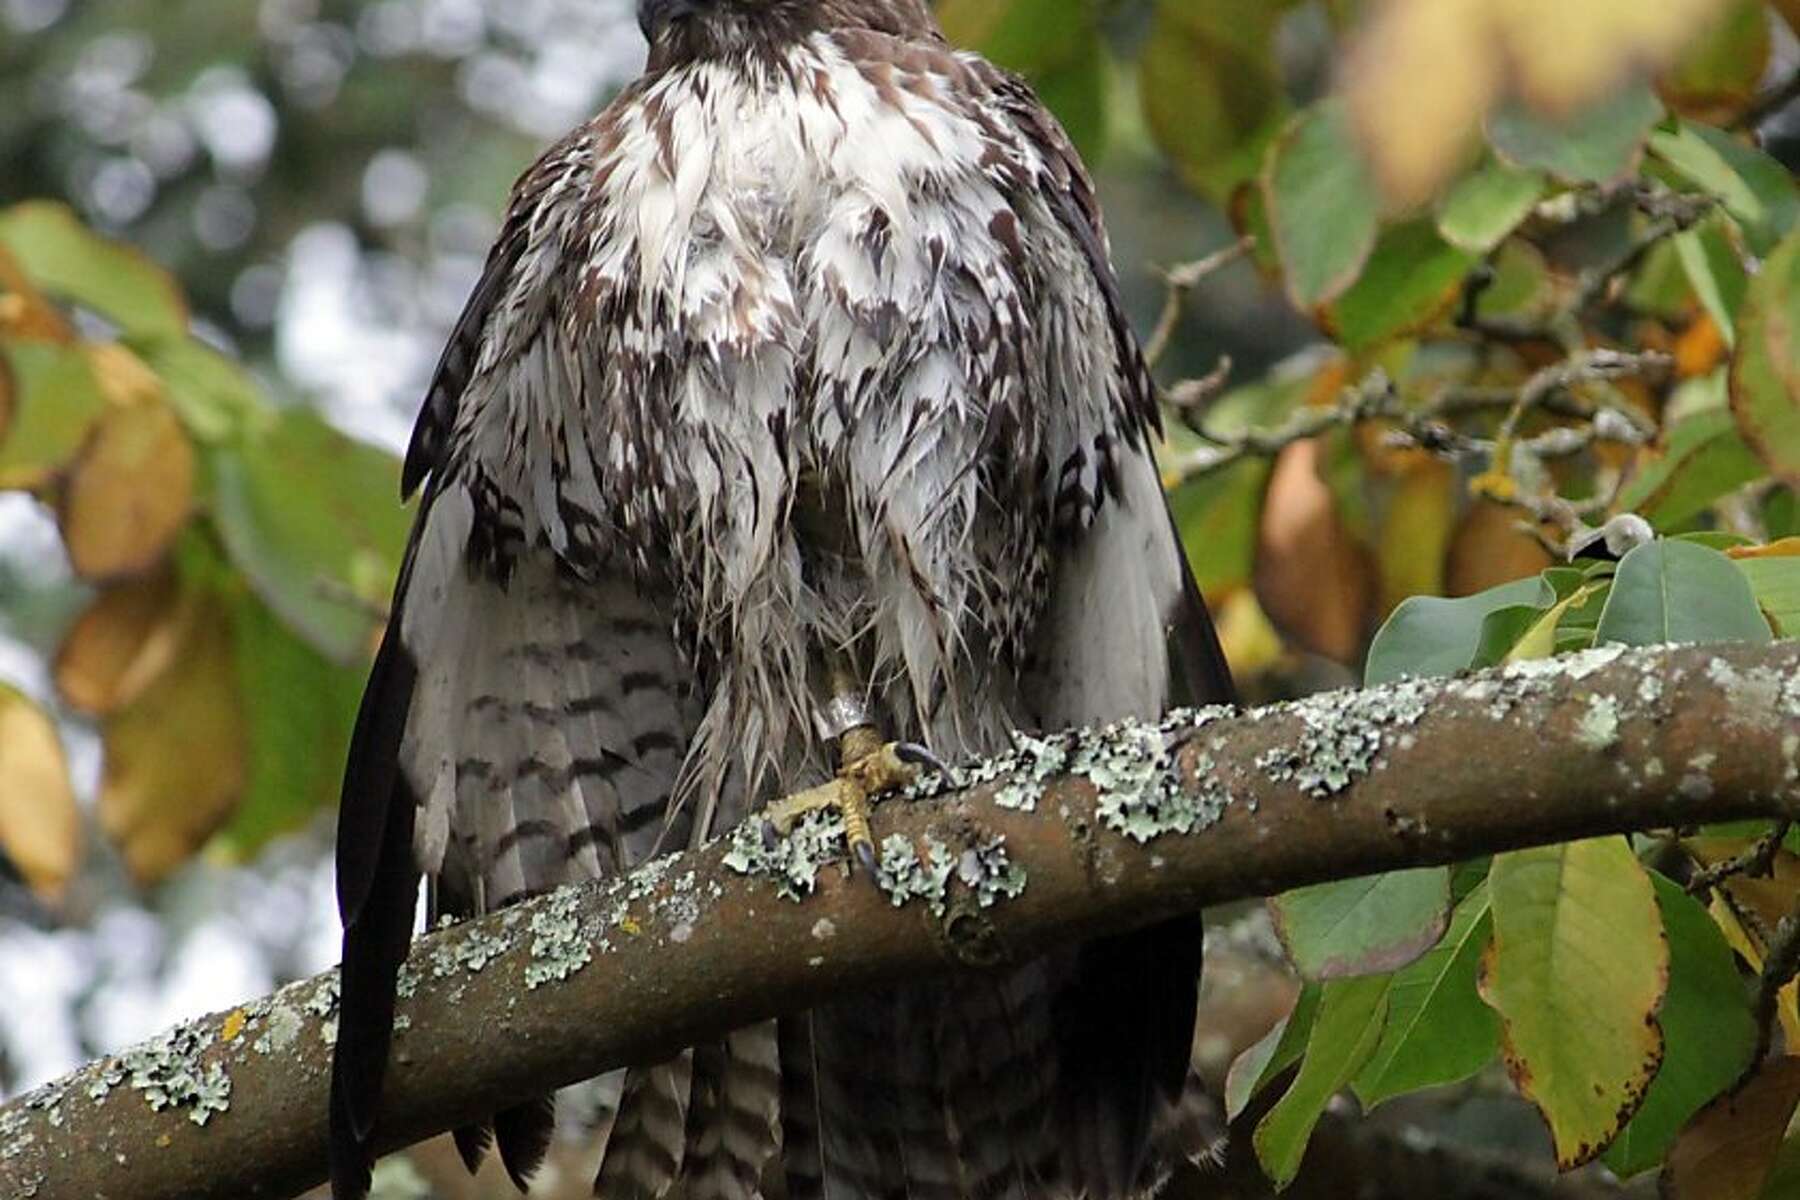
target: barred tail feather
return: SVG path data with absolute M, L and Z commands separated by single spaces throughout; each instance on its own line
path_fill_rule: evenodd
M 758 1194 L 763 1166 L 775 1150 L 780 1101 L 780 1069 L 776 1025 L 772 1020 L 732 1032 L 722 1041 L 694 1047 L 692 1101 L 689 1110 L 684 1168 L 687 1200 L 753 1200 Z
M 662 1200 L 682 1170 L 686 1141 L 687 1118 L 693 1075 L 691 1050 L 659 1066 L 632 1069 L 627 1073 L 620 1105 L 605 1146 L 595 1184 L 595 1193 L 607 1200 Z

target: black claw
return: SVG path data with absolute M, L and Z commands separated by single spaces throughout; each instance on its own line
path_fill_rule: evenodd
M 867 841 L 858 841 L 854 847 L 855 856 L 865 871 L 873 878 L 877 871 L 877 864 L 873 844 Z
M 949 777 L 949 768 L 928 749 L 921 744 L 910 742 L 903 742 L 895 745 L 894 754 L 903 763 L 928 769 L 945 777 Z
M 760 822 L 761 841 L 765 850 L 772 851 L 778 847 L 778 832 L 773 822 L 766 819 Z

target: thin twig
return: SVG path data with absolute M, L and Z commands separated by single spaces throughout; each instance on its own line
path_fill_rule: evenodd
M 1204 436 L 1203 420 L 1210 403 L 1223 391 L 1229 380 L 1234 364 L 1230 356 L 1222 355 L 1213 370 L 1203 377 L 1180 381 L 1168 389 L 1164 398 L 1166 403 L 1187 427 Z
M 1773 1040 L 1773 1030 L 1778 1011 L 1780 993 L 1800 972 L 1800 903 L 1782 918 L 1768 943 L 1757 987 L 1754 1011 L 1757 1024 L 1757 1040 L 1745 1073 L 1746 1079 L 1769 1053 Z
M 1196 449 L 1175 464 L 1174 475 L 1183 481 L 1213 473 L 1247 457 L 1273 458 L 1292 445 L 1340 427 L 1348 427 L 1373 418 L 1396 415 L 1398 401 L 1387 375 L 1377 368 L 1355 386 L 1345 389 L 1333 406 L 1306 406 L 1294 411 L 1282 425 L 1273 429 L 1251 429 L 1229 435 L 1202 428 L 1195 430 L 1212 445 Z
M 1743 853 L 1700 870 L 1689 880 L 1686 889 L 1691 895 L 1698 895 L 1711 890 L 1734 877 L 1761 878 L 1771 875 L 1775 858 L 1793 823 L 1787 820 L 1779 820 Z
M 1146 362 L 1153 367 L 1158 364 L 1169 348 L 1183 311 L 1187 297 L 1203 280 L 1246 255 L 1254 247 L 1254 238 L 1246 235 L 1234 243 L 1197 260 L 1177 266 L 1164 273 L 1166 292 L 1164 306 L 1144 352 Z

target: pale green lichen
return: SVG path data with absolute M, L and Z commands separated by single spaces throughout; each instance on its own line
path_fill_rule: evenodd
M 340 991 L 340 980 L 338 972 L 334 971 L 322 976 L 302 1005 L 305 1011 L 312 1015 L 323 1018 L 331 1015 L 337 1011 Z
M 1588 706 L 1579 719 L 1576 728 L 1576 740 L 1589 751 L 1600 752 L 1612 747 L 1618 741 L 1620 718 L 1618 704 L 1612 696 L 1597 694 L 1589 697 Z
M 804 813 L 786 835 L 774 834 L 765 841 L 764 823 L 757 818 L 741 824 L 731 835 L 731 848 L 721 860 L 726 867 L 742 875 L 771 878 L 780 897 L 798 902 L 813 893 L 820 870 L 844 860 L 847 854 L 844 824 L 838 811 L 826 809 Z
M 936 837 L 927 837 L 925 853 L 921 856 L 911 841 L 899 834 L 892 834 L 881 843 L 875 881 L 894 907 L 901 907 L 912 899 L 924 900 L 934 916 L 942 916 L 947 911 L 948 883 L 956 865 L 956 856 Z
M 204 1126 L 214 1114 L 228 1109 L 232 1081 L 220 1062 L 203 1063 L 202 1056 L 215 1040 L 212 1030 L 202 1022 L 189 1022 L 164 1035 L 128 1049 L 117 1057 L 118 1066 L 130 1088 L 142 1092 L 153 1110 L 187 1107 L 189 1120 Z
M 443 979 L 462 972 L 477 973 L 512 949 L 511 939 L 503 933 L 490 933 L 478 924 L 470 923 L 464 927 L 464 932 L 441 939 L 431 950 L 430 963 L 432 978 Z
M 252 1049 L 262 1054 L 279 1053 L 288 1050 L 298 1038 L 303 1026 L 302 1018 L 296 1010 L 284 1004 L 277 1004 L 269 1012 L 264 1020 L 263 1032 L 252 1042 Z
M 1296 744 L 1274 747 L 1258 756 L 1256 764 L 1273 782 L 1290 784 L 1308 796 L 1323 799 L 1340 794 L 1374 769 L 1390 735 L 1398 736 L 1424 716 L 1435 686 L 1425 681 L 1411 680 L 1373 691 L 1325 693 L 1267 711 L 1297 716 L 1302 728 Z
M 1011 861 L 1005 847 L 1004 835 L 996 835 L 977 846 L 966 848 L 958 858 L 956 874 L 957 880 L 974 893 L 979 907 L 985 909 L 1004 899 L 1015 898 L 1022 893 L 1026 885 L 1026 873 L 1023 867 Z
M 581 927 L 579 894 L 573 889 L 563 887 L 535 906 L 528 923 L 530 961 L 524 974 L 527 988 L 534 989 L 549 982 L 566 980 L 587 965 L 592 959 L 592 948 Z
M 1096 812 L 1104 826 L 1142 844 L 1168 833 L 1190 834 L 1219 820 L 1230 798 L 1214 777 L 1210 756 L 1201 755 L 1197 789 L 1182 788 L 1172 775 L 1172 748 L 1179 731 L 1196 728 L 1192 712 L 1179 712 L 1156 725 L 1126 720 L 1078 737 L 1069 756 L 1069 772 L 1090 781 L 1096 789 Z
M 36 1135 L 28 1131 L 29 1115 L 23 1108 L 0 1112 L 0 1161 L 11 1159 L 22 1153 L 36 1141 Z

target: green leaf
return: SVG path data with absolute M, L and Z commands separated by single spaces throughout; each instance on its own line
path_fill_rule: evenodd
M 1306 983 L 1296 998 L 1294 1008 L 1261 1038 L 1237 1056 L 1227 1074 L 1224 1098 L 1228 1120 L 1235 1120 L 1257 1094 L 1298 1060 L 1304 1051 L 1314 1023 L 1322 990 L 1320 984 Z
M 1159 0 L 1139 65 L 1139 94 L 1151 133 L 1185 183 L 1215 203 L 1223 205 L 1237 187 L 1256 178 L 1267 149 L 1292 112 L 1274 55 L 1275 33 L 1282 14 L 1277 4 L 1225 5 L 1178 0 Z
M 1650 129 L 1662 118 L 1663 106 L 1648 85 L 1636 84 L 1624 88 L 1562 123 L 1540 116 L 1515 102 L 1501 108 L 1488 120 L 1488 139 L 1500 156 L 1518 167 L 1542 169 L 1566 183 L 1604 183 L 1623 177 L 1635 167 Z
M 1765 643 L 1772 639 L 1769 627 L 1759 610 L 1746 578 L 1727 557 L 1715 550 L 1687 541 L 1658 540 L 1634 548 L 1621 560 L 1596 633 L 1596 644 L 1615 642 L 1635 645 L 1732 640 Z
M 1762 464 L 1744 442 L 1729 411 L 1719 408 L 1702 411 L 1680 419 L 1664 430 L 1662 454 L 1640 472 L 1622 492 L 1616 504 L 1620 511 L 1635 511 L 1660 528 L 1677 528 L 1706 510 L 1721 497 L 1763 474 Z
M 1442 239 L 1431 221 L 1422 219 L 1390 228 L 1382 234 L 1356 282 L 1327 309 L 1326 323 L 1347 350 L 1363 351 L 1385 340 L 1422 329 L 1449 311 L 1461 294 L 1463 281 L 1476 258 Z
M 1372 1053 L 1380 1037 L 1387 1009 L 1388 978 L 1382 975 L 1335 981 L 1323 987 L 1318 1013 L 1299 1073 L 1282 1097 L 1257 1126 L 1253 1138 L 1259 1161 L 1277 1189 L 1287 1186 L 1297 1172 L 1313 1128 L 1331 1097 L 1344 1088 Z
M 1749 278 L 1724 226 L 1724 219 L 1714 214 L 1672 240 L 1676 251 L 1695 293 L 1721 332 L 1728 346 L 1735 345 L 1738 315 L 1749 286 Z
M 977 50 L 997 64 L 1026 76 L 1047 106 L 1061 119 L 1072 140 L 1091 160 L 1099 155 L 1105 129 L 1105 66 L 1093 8 L 1083 0 L 940 0 L 935 9 L 945 32 L 955 44 Z
M 387 598 L 406 538 L 408 515 L 398 500 L 398 464 L 386 453 L 352 441 L 306 410 L 286 410 L 272 427 L 213 452 L 214 516 L 228 553 L 271 609 L 322 653 L 338 662 L 352 662 L 366 654 L 374 622 L 369 609 Z
M 1658 92 L 1679 112 L 1700 114 L 1727 125 L 1753 102 L 1760 79 L 1768 66 L 1771 48 L 1771 15 L 1760 0 L 1715 0 L 1714 9 L 1723 9 L 1683 44 L 1679 59 L 1658 78 Z
M 272 418 L 272 411 L 241 365 L 192 336 L 173 339 L 157 339 L 136 347 L 146 362 L 163 380 L 168 400 L 197 441 L 213 443 L 224 441 Z
M 1544 317 L 1553 305 L 1555 293 L 1551 270 L 1542 252 L 1523 239 L 1512 239 L 1502 243 L 1490 257 L 1488 264 L 1492 271 L 1491 281 L 1476 294 L 1475 313 L 1479 319 L 1514 318 L 1525 320 Z
M 1743 229 L 1754 253 L 1765 254 L 1792 229 L 1800 212 L 1800 193 L 1786 168 L 1765 153 L 1710 125 L 1682 120 L 1671 130 L 1657 130 L 1649 139 L 1650 150 L 1684 180 L 1718 199 Z
M 87 438 L 107 404 L 89 358 L 81 345 L 21 340 L 4 343 L 5 369 L 9 372 L 16 397 L 10 419 L 0 426 L 0 488 L 34 488 L 43 484 L 73 458 Z
M 1495 934 L 1481 966 L 1480 994 L 1501 1016 L 1504 1057 L 1516 1085 L 1542 1112 L 1551 1130 L 1560 1167 L 1569 1168 L 1590 1160 L 1602 1151 L 1641 1102 L 1662 1058 L 1663 1038 L 1654 1016 L 1667 989 L 1669 952 L 1650 879 L 1624 838 L 1614 836 L 1496 855 L 1489 880 Z
M 1749 583 L 1758 605 L 1773 621 L 1780 634 L 1785 637 L 1800 637 L 1800 556 L 1789 554 L 1738 558 L 1732 561 Z
M 1687 1119 L 1731 1085 L 1748 1063 L 1757 1034 L 1747 992 L 1740 979 L 1733 952 L 1705 907 L 1663 875 L 1650 873 L 1669 944 L 1669 986 L 1657 1019 L 1665 1035 L 1665 1056 L 1641 1107 L 1605 1155 L 1606 1165 L 1620 1175 L 1631 1175 L 1658 1165 Z
M 1249 581 L 1254 559 L 1257 523 L 1271 465 L 1269 460 L 1245 458 L 1225 468 L 1188 480 L 1169 495 L 1169 504 L 1199 588 L 1208 595 Z
M 1788 236 L 1764 262 L 1761 270 L 1750 284 L 1739 319 L 1739 343 L 1729 377 L 1731 406 L 1746 441 L 1774 472 L 1791 481 L 1800 478 L 1800 232 Z
M 1444 240 L 1456 247 L 1475 255 L 1485 255 L 1501 243 L 1529 214 L 1548 189 L 1543 173 L 1490 160 L 1455 184 L 1440 202 L 1437 212 L 1437 228 Z
M 1419 958 L 1439 941 L 1449 920 L 1449 871 L 1443 867 L 1425 867 L 1324 883 L 1290 891 L 1269 900 L 1277 933 L 1296 967 L 1306 978 L 1323 980 L 1393 971 Z
M 1800 536 L 1800 494 L 1790 487 L 1773 488 L 1762 501 L 1760 517 L 1763 527 L 1771 541 L 1794 536 Z
M 1544 618 L 1550 610 L 1540 605 L 1512 605 L 1490 612 L 1483 621 L 1476 649 L 1470 665 L 1476 669 L 1494 666 L 1512 657 L 1517 646 Z
M 188 311 L 173 277 L 139 251 L 100 236 L 83 226 L 70 210 L 61 204 L 34 200 L 0 211 L 0 246 L 10 253 L 34 284 L 51 295 L 94 311 L 130 335 L 172 337 L 186 334 Z
M 1399 1094 L 1466 1079 L 1492 1060 L 1499 1046 L 1499 1019 L 1479 997 L 1475 987 L 1480 960 L 1491 936 L 1492 921 L 1486 881 L 1478 883 L 1458 905 L 1444 938 L 1421 959 L 1394 975 L 1390 986 L 1387 1022 L 1379 1044 L 1354 1081 L 1354 1091 L 1365 1106 L 1372 1107 Z
M 1454 599 L 1418 596 L 1402 601 L 1384 623 L 1370 645 L 1365 668 L 1365 685 L 1372 686 L 1404 678 L 1454 674 L 1469 667 L 1479 645 L 1483 624 L 1489 613 L 1514 605 L 1537 603 L 1545 591 L 1539 579 L 1534 577 L 1502 584 L 1471 596 Z
M 1337 297 L 1355 282 L 1376 243 L 1380 200 L 1356 147 L 1342 103 L 1334 100 L 1318 104 L 1297 115 L 1272 146 L 1262 177 L 1271 225 L 1293 304 L 1307 312 Z
M 336 807 L 351 730 L 367 672 L 359 665 L 346 667 L 329 661 L 284 625 L 256 596 L 243 592 L 233 606 L 232 629 L 248 733 L 247 756 L 248 776 L 244 798 L 219 837 L 239 859 L 248 858 L 274 837 L 303 827 L 317 812 Z

